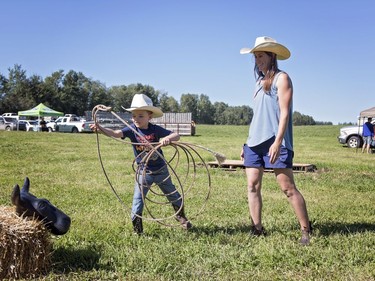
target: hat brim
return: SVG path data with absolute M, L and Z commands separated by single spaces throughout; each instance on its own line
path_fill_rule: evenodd
M 153 113 L 152 116 L 154 118 L 162 117 L 163 116 L 163 112 L 158 108 L 153 106 L 144 106 L 140 107 L 132 108 L 127 108 L 126 110 L 131 112 L 137 110 L 142 110 L 149 111 Z
M 240 50 L 240 54 L 247 54 L 257 52 L 271 52 L 276 54 L 278 60 L 285 60 L 289 58 L 291 54 L 289 50 L 284 46 L 278 43 L 271 42 L 267 42 L 265 43 L 259 44 L 259 45 L 253 48 L 243 48 Z

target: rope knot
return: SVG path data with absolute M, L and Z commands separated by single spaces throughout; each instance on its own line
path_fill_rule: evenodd
M 99 104 L 100 105 L 97 105 L 93 108 L 92 113 L 92 118 L 95 122 L 96 124 L 96 115 L 98 111 L 105 111 L 110 112 L 112 111 L 112 107 Z

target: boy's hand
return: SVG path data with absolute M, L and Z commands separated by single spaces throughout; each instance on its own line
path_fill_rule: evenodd
M 174 141 L 178 141 L 180 138 L 179 134 L 178 134 L 174 132 L 169 135 L 161 139 L 160 139 L 159 143 L 163 145 L 164 146 L 171 144 Z
M 96 126 L 95 122 L 94 124 L 90 124 L 89 126 L 91 130 L 95 131 L 99 129 L 98 126 Z
M 164 146 L 168 145 L 172 142 L 171 141 L 168 137 L 166 137 L 160 140 L 160 144 L 162 144 Z

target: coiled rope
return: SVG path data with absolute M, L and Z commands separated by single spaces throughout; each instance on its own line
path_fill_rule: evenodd
M 96 105 L 92 111 L 92 115 L 95 125 L 99 125 L 99 121 L 97 117 L 98 112 L 103 111 L 109 112 L 135 133 L 142 141 L 141 143 L 135 143 L 113 137 L 102 131 L 105 135 L 117 141 L 127 144 L 144 146 L 148 147 L 144 151 L 133 160 L 132 168 L 135 173 L 135 178 L 141 190 L 140 191 L 143 197 L 144 209 L 143 215 L 135 215 L 143 219 L 155 221 L 166 226 L 177 226 L 166 221 L 175 217 L 181 210 L 184 206 L 188 194 L 194 201 L 194 205 L 197 206 L 195 199 L 199 196 L 193 192 L 198 179 L 204 182 L 206 190 L 205 194 L 202 194 L 202 189 L 197 187 L 197 191 L 203 199 L 200 207 L 197 213 L 188 216 L 193 219 L 203 212 L 210 195 L 212 187 L 210 173 L 207 165 L 197 149 L 202 149 L 214 155 L 220 165 L 225 160 L 225 156 L 208 148 L 199 145 L 183 142 L 171 142 L 170 145 L 163 147 L 164 152 L 167 147 L 173 149 L 168 160 L 159 151 L 163 145 L 159 143 L 150 143 L 124 119 L 123 119 L 109 107 L 102 105 Z M 144 178 L 150 171 L 141 167 L 147 167 L 148 163 L 155 154 L 163 159 L 167 166 L 169 171 L 169 177 L 173 178 L 174 185 L 180 194 L 180 196 L 177 200 L 182 202 L 181 207 L 171 215 L 162 214 L 155 215 L 152 209 L 155 205 L 168 205 L 173 202 L 166 200 L 166 196 L 170 195 L 157 191 L 151 187 L 159 185 L 156 183 L 146 188 L 150 189 L 145 197 L 143 190 L 144 183 L 138 182 L 139 177 Z M 97 149 L 99 161 L 105 177 L 112 191 L 122 205 L 124 209 L 130 209 L 124 202 L 111 181 L 104 165 L 100 146 L 98 130 L 95 130 L 96 134 Z M 197 173 L 197 168 L 203 168 L 206 175 L 205 182 Z M 180 170 L 184 170 L 185 167 L 185 171 L 181 178 L 178 174 Z M 139 164 L 136 164 L 139 157 Z M 166 177 L 162 182 L 168 179 Z

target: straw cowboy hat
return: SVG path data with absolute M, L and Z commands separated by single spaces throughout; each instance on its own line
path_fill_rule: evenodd
M 152 117 L 156 118 L 159 117 L 163 116 L 163 112 L 158 108 L 154 106 L 152 100 L 147 96 L 143 94 L 137 94 L 135 95 L 134 96 L 131 105 L 131 107 L 126 109 L 126 110 L 131 112 L 135 110 L 144 110 L 149 111 L 153 113 Z
M 253 53 L 259 51 L 267 52 L 271 52 L 276 54 L 278 60 L 285 60 L 289 58 L 290 56 L 290 52 L 286 47 L 281 44 L 276 42 L 276 40 L 270 37 L 264 36 L 260 37 L 257 37 L 253 48 L 243 48 L 240 50 L 240 54 L 244 54 Z

